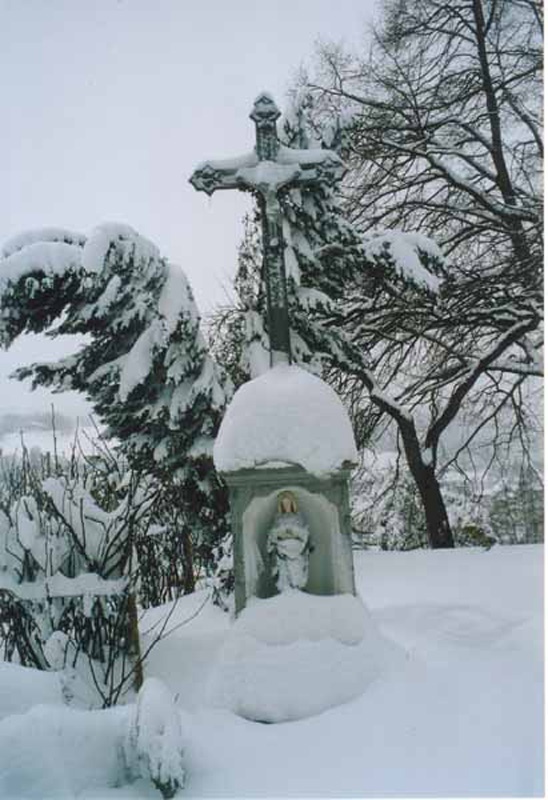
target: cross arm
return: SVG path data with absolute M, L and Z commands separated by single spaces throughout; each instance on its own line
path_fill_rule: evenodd
M 209 161 L 201 163 L 194 171 L 189 180 L 196 190 L 205 192 L 211 196 L 216 190 L 227 189 L 244 189 L 241 178 L 238 174 L 239 170 L 255 167 L 259 161 L 254 150 L 239 157 L 230 159 Z
M 220 189 L 260 190 L 264 192 L 267 185 L 276 191 L 283 186 L 292 187 L 321 183 L 332 185 L 341 179 L 345 171 L 344 164 L 337 154 L 332 151 L 323 149 L 296 149 L 280 146 L 276 161 L 260 161 L 255 150 L 236 158 L 203 162 L 195 170 L 190 178 L 190 183 L 199 191 L 203 191 L 210 195 Z
M 320 148 L 308 149 L 297 149 L 280 146 L 277 159 L 278 163 L 289 166 L 293 165 L 298 167 L 300 171 L 298 183 L 306 184 L 325 183 L 332 185 L 341 179 L 346 169 L 344 163 L 334 151 Z

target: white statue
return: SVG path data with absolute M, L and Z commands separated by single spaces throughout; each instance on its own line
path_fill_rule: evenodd
M 278 495 L 278 507 L 276 516 L 267 537 L 267 551 L 272 560 L 272 571 L 275 578 L 278 591 L 282 592 L 292 589 L 301 589 L 306 585 L 308 578 L 308 557 L 311 550 L 309 530 L 298 513 L 297 502 L 292 492 L 284 491 Z

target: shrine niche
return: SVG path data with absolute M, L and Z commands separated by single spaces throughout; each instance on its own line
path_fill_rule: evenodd
M 340 475 L 339 480 L 327 479 L 321 480 L 290 467 L 275 470 L 263 469 L 259 475 L 246 471 L 237 475 L 225 475 L 231 491 L 234 531 L 236 611 L 240 611 L 251 597 L 265 599 L 287 591 L 303 591 L 309 594 L 324 595 L 354 593 L 354 580 L 350 537 L 338 510 L 348 502 L 345 481 L 346 475 Z M 280 491 L 296 498 L 299 511 L 287 525 L 277 510 Z

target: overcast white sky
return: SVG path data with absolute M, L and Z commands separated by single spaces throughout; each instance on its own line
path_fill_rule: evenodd
M 376 8 L 376 0 L 153 0 L 0 0 L 0 58 L 2 123 L 0 137 L 0 242 L 27 229 L 52 225 L 87 232 L 102 221 L 126 222 L 148 237 L 188 273 L 201 312 L 221 300 L 233 274 L 248 197 L 234 192 L 216 194 L 211 200 L 191 187 L 187 180 L 197 163 L 206 159 L 235 155 L 253 147 L 254 128 L 247 115 L 258 92 L 270 90 L 283 110 L 287 88 L 298 67 L 311 59 L 318 38 L 359 45 Z M 68 351 L 66 346 L 28 337 L 0 356 L 0 411 L 36 409 L 50 403 L 45 392 L 31 394 L 20 384 L 5 377 L 18 365 L 35 359 L 50 360 Z M 62 411 L 82 406 L 69 396 L 56 396 L 55 404 Z

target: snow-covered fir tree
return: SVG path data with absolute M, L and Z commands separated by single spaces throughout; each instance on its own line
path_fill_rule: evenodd
M 535 543 L 544 541 L 544 520 L 543 483 L 542 476 L 530 465 L 526 466 L 522 465 L 512 474 L 503 476 L 494 488 L 489 497 L 489 521 L 502 543 L 509 544 Z
M 7 349 L 22 332 L 86 335 L 77 353 L 53 363 L 37 363 L 17 371 L 17 378 L 31 377 L 34 385 L 50 386 L 56 391 L 75 390 L 83 393 L 107 428 L 106 435 L 114 438 L 134 469 L 158 476 L 177 500 L 184 532 L 212 544 L 226 533 L 227 495 L 212 466 L 212 444 L 231 389 L 208 354 L 191 288 L 182 270 L 162 256 L 157 247 L 126 225 L 101 224 L 88 237 L 61 229 L 40 230 L 15 237 L 3 247 L 0 263 L 0 344 Z

